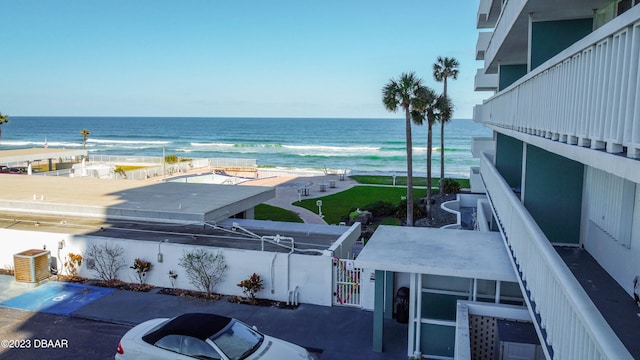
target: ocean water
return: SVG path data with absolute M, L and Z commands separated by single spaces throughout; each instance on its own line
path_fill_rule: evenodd
M 90 131 L 86 147 L 89 154 L 162 156 L 163 152 L 189 158 L 241 158 L 256 159 L 258 166 L 311 169 L 348 169 L 361 172 L 406 172 L 405 119 L 267 118 L 88 117 L 10 117 L 10 123 L 2 126 L 2 136 L 0 140 L 0 150 L 41 147 L 46 143 L 51 148 L 82 149 L 82 128 Z M 470 166 L 478 165 L 478 160 L 472 158 L 470 149 L 473 136 L 490 136 L 491 131 L 468 119 L 455 119 L 445 126 L 445 172 L 449 174 L 468 175 Z M 426 153 L 427 131 L 425 126 L 413 126 L 414 171 L 419 174 L 426 174 Z M 439 126 L 434 126 L 433 145 L 433 172 L 438 175 L 440 163 L 440 135 Z

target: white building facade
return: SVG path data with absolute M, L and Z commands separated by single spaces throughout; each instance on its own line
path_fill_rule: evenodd
M 484 68 L 478 70 L 476 90 L 494 90 L 495 94 L 474 109 L 474 120 L 494 130 L 492 149 L 481 153 L 480 177 L 471 177 L 486 189 L 493 215 L 491 225 L 502 234 L 547 358 L 596 359 L 617 359 L 639 357 L 640 319 L 635 301 L 640 273 L 640 83 L 640 8 L 635 0 L 552 1 L 548 0 L 481 0 L 478 15 L 478 29 L 492 29 L 482 32 L 478 40 L 477 59 L 484 60 Z M 486 79 L 494 79 L 491 88 Z

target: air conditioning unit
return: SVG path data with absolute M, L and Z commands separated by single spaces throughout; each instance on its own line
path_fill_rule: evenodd
M 15 280 L 19 282 L 38 283 L 50 277 L 50 251 L 37 249 L 30 249 L 32 250 L 27 250 L 14 255 L 14 264 Z

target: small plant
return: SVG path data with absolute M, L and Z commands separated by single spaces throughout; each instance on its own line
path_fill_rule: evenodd
M 93 259 L 93 269 L 101 280 L 108 282 L 113 282 L 117 280 L 117 274 L 120 269 L 126 266 L 123 258 L 124 250 L 122 246 L 109 243 L 102 243 L 99 245 L 94 243 L 90 245 L 86 254 L 87 259 Z
M 127 177 L 125 170 L 122 166 L 116 166 L 113 173 L 121 175 L 122 177 L 126 179 Z
M 169 276 L 172 288 L 175 289 L 175 283 L 178 276 L 178 274 L 172 270 L 170 270 L 168 274 L 168 276 Z
M 134 270 L 137 281 L 142 285 L 145 282 L 147 273 L 151 270 L 152 266 L 150 262 L 143 260 L 139 258 L 134 259 L 134 263 L 130 268 Z
M 461 187 L 459 183 L 455 180 L 450 178 L 445 178 L 440 185 L 444 187 L 444 192 L 447 194 L 456 194 L 460 192 Z
M 75 277 L 78 275 L 79 267 L 81 266 L 83 257 L 79 254 L 69 253 L 68 254 L 63 265 L 64 269 L 68 276 Z
M 201 291 L 206 292 L 207 297 L 211 298 L 213 289 L 220 281 L 227 267 L 222 253 L 218 252 L 214 254 L 202 249 L 196 249 L 189 252 L 185 251 L 183 255 L 179 261 L 179 265 L 185 269 L 186 275 L 192 285 L 193 285 Z
M 14 266 L 11 264 L 5 264 L 4 267 L 0 273 L 7 275 L 14 275 L 15 273 Z
M 249 298 L 252 304 L 257 304 L 256 294 L 263 289 L 263 281 L 258 274 L 254 273 L 248 278 L 242 281 L 236 285 L 242 288 L 243 293 Z

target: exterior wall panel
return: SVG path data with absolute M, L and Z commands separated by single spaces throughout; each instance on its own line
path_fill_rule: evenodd
M 582 201 L 583 165 L 579 163 L 548 152 L 534 146 L 528 146 L 527 150 L 525 190 L 524 195 L 524 204 L 527 209 L 545 234 L 551 243 L 579 244 L 580 225 Z

